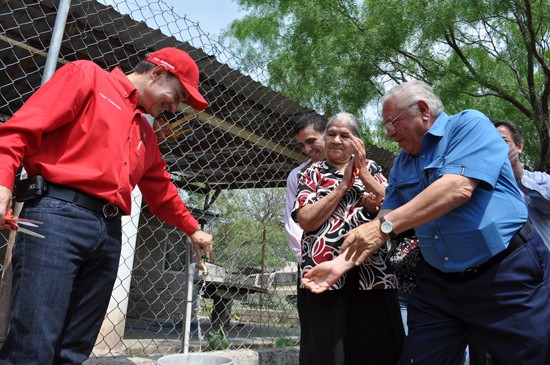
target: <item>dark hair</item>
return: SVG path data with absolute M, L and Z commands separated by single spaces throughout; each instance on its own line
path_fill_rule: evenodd
M 302 116 L 296 123 L 293 127 L 293 131 L 295 136 L 301 131 L 311 125 L 316 132 L 324 133 L 327 121 L 324 117 L 319 114 L 315 112 L 311 112 Z
M 144 74 L 148 72 L 152 69 L 156 67 L 157 65 L 151 62 L 147 61 L 142 61 L 134 68 L 134 72 L 138 74 Z M 176 77 L 174 74 L 167 70 L 167 75 L 166 79 L 168 80 Z
M 523 131 L 514 123 L 508 121 L 502 120 L 495 120 L 497 121 L 493 121 L 495 128 L 497 128 L 501 126 L 508 128 L 511 134 L 515 144 L 518 146 L 522 143 L 524 142 L 524 138 Z

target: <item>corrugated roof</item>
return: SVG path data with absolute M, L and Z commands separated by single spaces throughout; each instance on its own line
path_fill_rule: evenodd
M 198 64 L 200 71 L 200 91 L 212 105 L 199 114 L 183 103 L 176 115 L 167 112 L 166 116 L 179 138 L 162 142 L 160 146 L 171 172 L 179 177 L 178 185 L 184 188 L 202 192 L 220 188 L 283 187 L 290 171 L 305 159 L 293 142 L 292 126 L 302 115 L 310 111 L 240 72 L 218 61 L 216 57 L 149 26 L 96 1 L 72 2 L 59 58 L 59 66 L 69 61 L 87 59 L 95 62 L 105 69 L 120 68 L 127 74 L 143 59 L 146 53 L 168 46 L 185 50 Z M 59 2 L 50 0 L 36 1 L 8 0 L 0 4 L 0 113 L 12 116 L 40 85 L 45 61 Z M 174 28 L 173 33 L 183 36 L 186 30 L 178 28 L 179 23 L 159 24 L 160 28 Z

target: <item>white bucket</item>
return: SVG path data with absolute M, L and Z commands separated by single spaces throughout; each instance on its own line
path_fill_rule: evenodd
M 226 356 L 216 354 L 198 353 L 189 353 L 187 354 L 180 354 L 170 355 L 162 357 L 157 360 L 158 364 L 163 365 L 230 365 L 234 363 L 234 359 Z

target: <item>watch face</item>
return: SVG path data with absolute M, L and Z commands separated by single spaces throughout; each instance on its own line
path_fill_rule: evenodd
M 386 221 L 381 224 L 381 230 L 383 233 L 390 234 L 393 230 L 393 224 L 390 222 Z

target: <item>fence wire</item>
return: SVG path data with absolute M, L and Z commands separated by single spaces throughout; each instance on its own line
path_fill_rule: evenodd
M 259 67 L 256 74 L 244 75 L 236 71 L 239 58 L 230 50 L 203 32 L 197 23 L 177 14 L 164 1 L 97 1 L 73 0 L 71 5 L 57 67 L 71 61 L 89 59 L 108 70 L 118 67 L 127 73 L 149 52 L 168 46 L 184 49 L 199 64 L 201 92 L 212 105 L 203 112 L 196 112 L 183 102 L 176 113 L 166 112 L 151 121 L 163 156 L 183 199 L 206 232 L 213 236 L 214 253 L 206 275 L 195 275 L 193 282 L 193 311 L 191 321 L 190 351 L 208 350 L 208 333 L 224 328 L 231 349 L 273 346 L 278 342 L 298 345 L 300 330 L 296 304 L 296 285 L 298 268 L 285 236 L 283 219 L 287 177 L 291 170 L 305 160 L 293 140 L 292 125 L 304 114 L 310 111 L 262 85 L 271 76 Z M 153 217 L 137 190 L 134 195 L 134 215 L 123 220 L 123 248 L 117 280 L 109 309 L 94 351 L 95 356 L 109 356 L 123 354 L 162 354 L 180 351 L 182 347 L 187 285 L 186 263 L 198 261 L 194 253 L 189 251 L 185 233 Z M 0 3 L 0 122 L 8 120 L 40 85 L 59 0 L 7 0 Z M 372 148 L 367 156 L 378 162 L 388 175 L 394 156 L 383 149 Z M 7 236 L 4 229 L 1 234 L 1 255 L 5 255 Z

